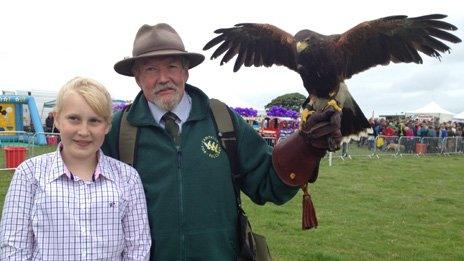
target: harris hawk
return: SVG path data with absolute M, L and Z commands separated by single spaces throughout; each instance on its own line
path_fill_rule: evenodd
M 233 71 L 237 72 L 241 67 L 282 65 L 296 72 L 301 76 L 305 88 L 310 95 L 302 107 L 308 106 L 312 110 L 320 110 L 329 105 L 342 111 L 341 126 L 341 133 L 344 138 L 354 137 L 365 134 L 370 128 L 370 124 L 353 98 L 344 83 L 344 79 L 349 79 L 356 74 L 378 65 L 387 65 L 391 62 L 396 63 L 423 63 L 422 59 L 418 52 L 440 59 L 440 53 L 449 52 L 450 48 L 442 40 L 458 44 L 462 40 L 447 31 L 456 31 L 457 27 L 442 20 L 447 15 L 439 14 L 433 14 L 410 18 L 404 15 L 390 16 L 361 23 L 341 34 L 324 35 L 308 30 L 301 30 L 293 36 L 277 27 L 269 24 L 245 23 L 236 24 L 233 28 L 218 29 L 214 32 L 219 35 L 212 39 L 204 46 L 203 50 L 207 50 L 219 44 L 210 59 L 214 59 L 224 54 L 220 64 L 226 63 L 237 55 Z

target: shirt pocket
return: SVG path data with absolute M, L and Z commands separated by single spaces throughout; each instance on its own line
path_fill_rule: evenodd
M 95 247 L 106 247 L 113 248 L 111 247 L 119 248 L 122 244 L 124 237 L 122 224 L 122 220 L 127 209 L 127 201 L 123 196 L 113 193 L 113 194 L 95 198 L 91 205 L 91 212 L 90 216 L 93 223 L 91 233 L 96 243 Z
M 32 211 L 32 216 L 33 224 L 37 227 L 46 227 L 53 228 L 53 231 L 60 232 L 64 232 L 69 229 L 69 226 L 75 222 L 72 222 L 76 219 L 75 214 L 75 207 L 76 203 L 74 197 L 69 197 L 65 195 L 61 195 L 51 194 L 46 192 L 42 192 L 37 194 L 34 200 Z

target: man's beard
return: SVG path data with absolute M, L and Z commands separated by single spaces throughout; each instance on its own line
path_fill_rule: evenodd
M 176 84 L 169 82 L 171 83 L 161 84 L 157 84 L 153 89 L 153 97 L 154 97 L 152 102 L 159 107 L 167 111 L 172 111 L 180 102 L 182 97 L 182 93 L 180 91 L 180 87 L 175 85 Z M 170 89 L 175 91 L 173 94 L 167 97 L 161 97 L 156 95 L 156 93 L 160 91 Z

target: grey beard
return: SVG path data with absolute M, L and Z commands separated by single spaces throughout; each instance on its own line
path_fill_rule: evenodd
M 172 99 L 168 100 L 163 100 L 158 97 L 158 99 L 155 94 L 155 97 L 153 101 L 150 101 L 159 107 L 167 111 L 171 111 L 179 104 L 182 97 L 179 93 L 179 88 L 172 83 L 165 83 L 167 84 L 162 84 L 156 85 L 154 89 L 153 90 L 155 93 L 165 89 L 174 89 L 177 91 L 176 92 Z

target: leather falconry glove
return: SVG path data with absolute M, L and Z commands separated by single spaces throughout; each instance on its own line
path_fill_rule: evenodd
M 321 111 L 312 112 L 308 119 L 303 119 L 301 129 L 292 134 L 288 138 L 277 143 L 273 151 L 273 164 L 278 176 L 286 185 L 294 187 L 301 187 L 304 193 L 303 198 L 303 214 L 302 229 L 309 229 L 313 227 L 317 227 L 317 219 L 315 213 L 314 207 L 307 189 L 308 182 L 311 183 L 315 182 L 318 176 L 319 166 L 320 159 L 325 156 L 327 150 L 334 151 L 339 149 L 342 137 L 340 130 L 341 116 L 341 112 L 331 107 L 329 107 Z
M 340 129 L 341 125 L 341 112 L 336 110 L 331 107 L 329 107 L 321 112 L 315 112 L 310 115 L 303 125 L 301 129 L 301 133 L 305 138 L 306 142 L 311 146 L 318 149 L 333 151 L 339 150 L 342 137 Z

